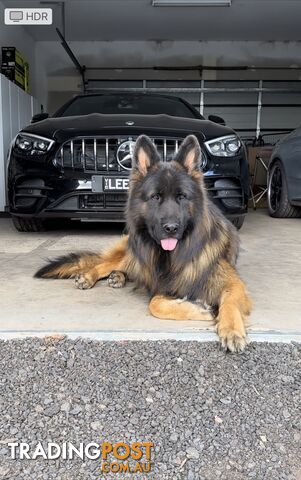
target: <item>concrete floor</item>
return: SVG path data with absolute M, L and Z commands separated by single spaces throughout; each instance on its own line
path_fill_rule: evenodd
M 9 218 L 0 218 L 0 296 L 1 300 L 0 319 L 0 338 L 23 336 L 31 334 L 38 335 L 55 332 L 69 333 L 72 337 L 82 335 L 105 339 L 190 338 L 213 338 L 213 326 L 205 322 L 180 322 L 155 319 L 149 315 L 147 308 L 147 297 L 133 291 L 132 286 L 128 285 L 125 289 L 115 290 L 108 287 L 106 281 L 99 282 L 92 290 L 84 291 L 75 290 L 72 280 L 38 280 L 31 277 L 46 259 L 65 253 L 82 249 L 98 250 L 112 243 L 122 230 L 122 226 L 97 224 L 96 225 L 84 224 L 57 231 L 34 234 L 16 232 Z M 276 335 L 277 340 L 282 335 L 291 338 L 301 339 L 301 220 L 297 219 L 278 220 L 270 218 L 265 211 L 250 212 L 241 231 L 241 252 L 238 264 L 239 272 L 247 284 L 254 302 L 254 310 L 250 319 L 250 331 L 260 339 L 266 333 Z

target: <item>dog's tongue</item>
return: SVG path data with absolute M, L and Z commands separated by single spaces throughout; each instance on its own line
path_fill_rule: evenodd
M 164 250 L 170 251 L 174 250 L 177 244 L 178 240 L 175 238 L 166 238 L 161 240 L 161 245 Z

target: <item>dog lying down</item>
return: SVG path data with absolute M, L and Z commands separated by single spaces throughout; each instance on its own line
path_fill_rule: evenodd
M 123 236 L 113 247 L 102 253 L 72 253 L 54 260 L 39 270 L 34 276 L 41 278 L 74 278 L 76 287 L 80 289 L 92 288 L 97 281 L 107 277 L 110 286 L 116 288 L 123 287 L 127 280 L 135 282 L 136 286 L 145 288 L 150 294 L 149 309 L 153 316 L 164 319 L 183 320 L 215 320 L 222 347 L 231 351 L 242 351 L 246 344 L 245 321 L 251 310 L 251 302 L 243 282 L 238 276 L 235 266 L 239 247 L 238 234 L 235 228 L 209 199 L 207 195 L 202 173 L 199 168 L 200 148 L 197 138 L 191 134 L 184 140 L 172 161 L 163 163 L 155 146 L 147 136 L 140 136 L 137 140 L 133 157 L 133 167 L 131 172 L 126 217 L 128 235 Z

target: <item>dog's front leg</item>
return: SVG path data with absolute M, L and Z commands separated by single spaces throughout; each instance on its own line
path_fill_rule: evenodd
M 217 332 L 220 338 L 221 344 L 224 349 L 234 352 L 243 351 L 246 345 L 246 334 L 245 323 L 246 317 L 251 313 L 251 301 L 246 291 L 246 287 L 238 275 L 235 269 L 226 262 L 224 262 L 220 265 L 223 271 L 224 279 L 221 295 L 219 302 L 219 310 L 217 320 Z
M 115 272 L 115 278 L 117 273 L 124 275 L 124 284 L 125 282 L 125 275 L 121 272 L 124 272 L 128 253 L 128 238 L 126 235 L 112 248 L 101 255 L 99 262 L 91 268 L 78 274 L 75 278 L 75 286 L 80 289 L 88 289 L 93 287 L 98 280 L 109 277 L 112 272 Z M 115 284 L 110 285 L 116 287 L 116 281 Z
M 186 300 L 176 299 L 162 295 L 155 295 L 151 300 L 149 306 L 150 311 L 153 316 L 163 319 L 176 320 L 213 320 L 213 317 L 210 311 L 203 308 L 199 305 Z

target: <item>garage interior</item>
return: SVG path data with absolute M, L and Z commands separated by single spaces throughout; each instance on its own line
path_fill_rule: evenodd
M 110 244 L 123 230 L 123 225 L 101 224 L 62 225 L 54 231 L 42 233 L 20 233 L 15 231 L 6 212 L 6 154 L 10 143 L 18 131 L 29 123 L 33 115 L 42 111 L 52 114 L 64 103 L 77 94 L 118 90 L 159 92 L 183 97 L 196 107 L 203 116 L 217 115 L 238 132 L 248 148 L 250 172 L 254 174 L 256 156 L 265 159 L 271 152 L 277 141 L 300 125 L 301 112 L 300 5 L 299 0 L 235 0 L 214 6 L 193 6 L 194 1 L 153 2 L 149 0 L 111 0 L 93 1 L 67 0 L 63 2 L 26 1 L 26 8 L 53 8 L 53 26 L 0 25 L 0 47 L 13 46 L 23 54 L 29 65 L 29 92 L 25 92 L 1 73 L 0 120 L 0 238 L 1 293 L 0 336 L 6 338 L 31 334 L 38 335 L 60 331 L 74 336 L 83 335 L 103 339 L 132 338 L 209 338 L 215 327 L 199 322 L 172 322 L 151 318 L 147 311 L 147 298 L 133 292 L 131 285 L 120 291 L 111 290 L 103 280 L 91 291 L 78 292 L 73 288 L 72 281 L 46 282 L 32 278 L 33 273 L 48 258 L 76 250 L 98 250 Z M 266 171 L 262 163 L 251 180 L 252 187 L 249 212 L 240 233 L 241 247 L 238 269 L 247 284 L 254 302 L 254 311 L 250 319 L 251 338 L 300 339 L 301 286 L 300 271 L 300 219 L 275 219 L 268 216 L 265 200 Z M 1 0 L 0 17 L 4 19 L 4 9 L 25 7 L 24 2 L 15 0 Z

